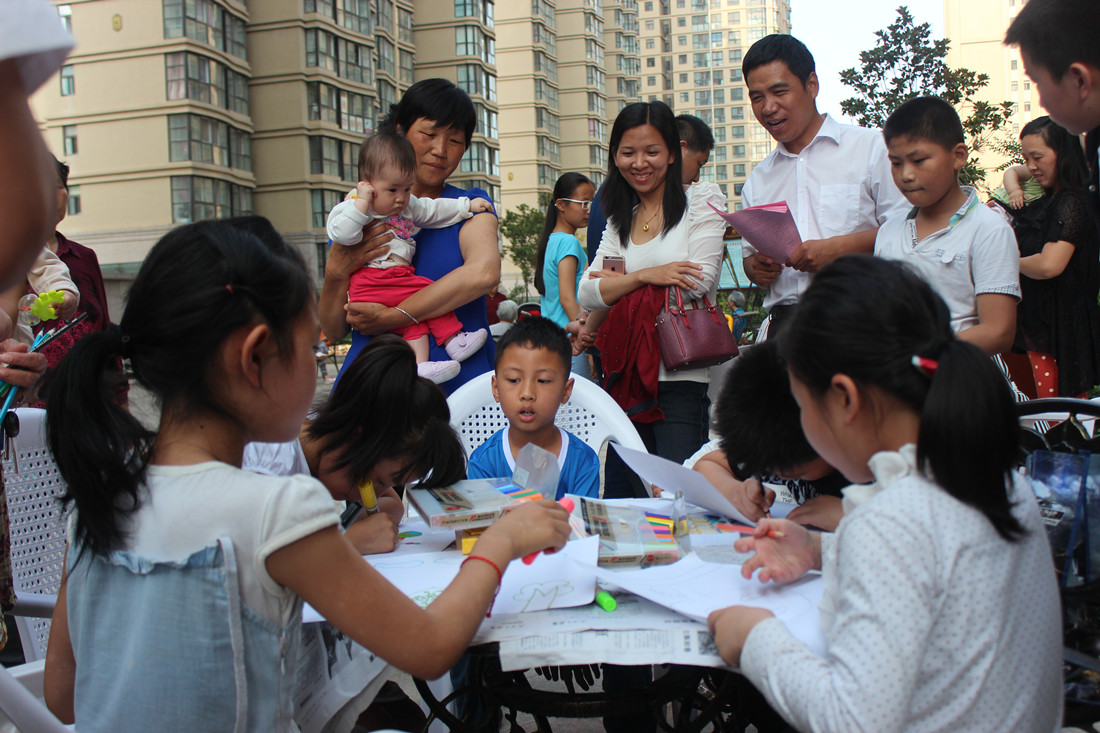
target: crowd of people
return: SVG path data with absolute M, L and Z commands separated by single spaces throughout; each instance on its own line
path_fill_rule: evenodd
M 921 96 L 899 105 L 879 131 L 845 124 L 817 110 L 818 78 L 810 50 L 791 35 L 767 35 L 745 52 L 742 69 L 753 113 L 777 144 L 741 190 L 744 206 L 786 201 L 803 241 L 785 262 L 775 261 L 746 240 L 744 272 L 767 293 L 757 342 L 733 362 L 711 417 L 708 369 L 667 366 L 652 324 L 676 288 L 688 299 L 715 298 L 724 247 L 726 194 L 698 178 L 715 142 L 704 122 L 653 100 L 624 106 L 611 128 L 604 184 L 567 172 L 555 184 L 536 258 L 543 315 L 523 317 L 501 295 L 496 210 L 486 191 L 449 184 L 471 140 L 478 116 L 468 95 L 447 79 L 424 79 L 410 86 L 360 148 L 358 185 L 329 215 L 330 251 L 318 297 L 299 253 L 261 216 L 197 222 L 169 231 L 147 255 L 113 324 L 94 254 L 56 231 L 65 213 L 68 167 L 48 155 L 26 99 L 60 65 L 73 44 L 43 0 L 14 0 L 0 11 L 0 150 L 5 228 L 0 237 L 0 377 L 46 408 L 48 441 L 65 482 L 70 540 L 47 653 L 43 691 L 51 712 L 82 730 L 295 730 L 291 690 L 303 600 L 358 643 L 416 677 L 436 678 L 458 665 L 512 560 L 567 542 L 568 514 L 553 498 L 638 496 L 641 482 L 610 452 L 603 473 L 593 450 L 553 422 L 579 378 L 600 382 L 630 417 L 649 452 L 700 470 L 757 527 L 736 549 L 752 553 L 739 572 L 782 583 L 818 569 L 825 587 L 820 613 L 828 653 L 816 656 L 766 609 L 731 606 L 708 619 L 719 653 L 744 676 L 743 704 L 759 730 L 1058 730 L 1062 714 L 1060 608 L 1050 552 L 1028 484 L 1015 472 L 1018 438 L 1014 398 L 1083 395 L 1100 381 L 1100 197 L 1096 194 L 1100 164 L 1100 8 L 1091 0 L 1030 0 L 1007 31 L 1048 113 L 1020 131 L 1023 164 L 1005 170 L 1002 193 L 987 202 L 957 179 L 970 154 L 959 114 L 943 99 Z M 442 487 L 467 476 L 511 476 L 519 450 L 532 443 L 557 455 L 563 471 L 556 497 L 525 503 L 484 531 L 452 583 L 422 609 L 362 560 L 361 554 L 393 551 L 404 510 L 399 488 L 410 482 Z M 468 457 L 450 423 L 447 394 L 487 371 L 509 424 Z M 52 290 L 63 322 L 86 312 L 81 327 L 45 353 L 31 352 L 19 299 Z M 314 405 L 321 333 L 352 342 L 331 393 Z M 160 405 L 159 426 L 147 428 L 128 411 L 123 362 Z M 12 604 L 5 503 L 0 501 L 0 606 Z M 332 500 L 357 501 L 363 485 L 374 486 L 378 511 L 340 518 Z M 630 688 L 649 669 L 606 667 L 605 690 Z M 606 730 L 651 731 L 655 722 L 642 712 L 604 720 Z M 785 520 L 770 517 L 777 483 L 800 505 Z M 1010 373 L 999 355 L 1013 351 L 1027 357 L 1027 373 Z

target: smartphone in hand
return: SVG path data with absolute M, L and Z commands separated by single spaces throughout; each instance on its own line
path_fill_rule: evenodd
M 625 259 L 621 256 L 604 256 L 602 261 L 603 269 L 609 270 L 621 274 L 625 274 Z

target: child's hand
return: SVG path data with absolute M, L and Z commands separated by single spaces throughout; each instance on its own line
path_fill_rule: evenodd
M 808 526 L 831 532 L 835 530 L 843 516 L 842 500 L 836 496 L 819 495 L 811 498 L 792 510 L 788 515 L 788 519 L 804 526 Z
M 1025 195 L 1021 188 L 1009 193 L 1008 200 L 1009 206 L 1014 209 L 1019 209 L 1023 207 L 1025 203 Z
M 752 536 L 737 540 L 733 545 L 738 552 L 756 551 L 754 555 L 743 563 L 741 570 L 743 577 L 751 578 L 754 572 L 759 569 L 758 579 L 762 582 L 771 581 L 785 583 L 793 581 L 812 569 L 821 568 L 820 537 L 792 521 L 781 519 L 764 519 L 758 523 Z M 781 532 L 784 536 L 774 538 L 766 536 L 771 529 Z
M 493 212 L 492 203 L 482 198 L 473 198 L 470 203 L 470 209 L 471 213 Z
M 747 636 L 758 623 L 774 616 L 773 612 L 760 608 L 741 606 L 733 606 L 711 612 L 708 617 L 708 627 L 713 635 L 720 655 L 731 666 L 739 666 L 741 653 Z
M 27 388 L 33 385 L 45 372 L 47 368 L 47 361 L 45 355 L 38 352 L 28 353 L 28 346 L 13 339 L 8 339 L 0 343 L 0 380 L 21 388 Z
M 511 558 L 515 559 L 545 550 L 559 550 L 569 538 L 570 532 L 568 521 L 569 513 L 556 502 L 549 500 L 523 502 L 510 510 L 490 527 L 480 539 L 479 544 L 491 535 L 495 538 L 507 538 L 511 543 L 512 549 Z
M 358 553 L 363 555 L 392 552 L 396 548 L 398 539 L 398 529 L 391 516 L 383 511 L 363 516 L 352 524 L 343 535 L 355 548 Z
M 356 193 L 355 206 L 364 213 L 370 210 L 373 200 L 375 190 L 369 181 L 358 181 L 356 188 Z
M 79 303 L 79 297 L 68 291 L 62 291 L 64 298 L 62 302 L 55 307 L 55 311 L 59 320 L 67 321 L 74 317 L 76 314 Z

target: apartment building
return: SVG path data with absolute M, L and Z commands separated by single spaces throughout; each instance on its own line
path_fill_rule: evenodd
M 678 113 L 697 115 L 711 126 L 716 142 L 709 164 L 701 170 L 701 179 L 718 183 L 728 195 L 730 210 L 740 208 L 740 190 L 753 167 L 771 152 L 775 143 L 753 117 L 741 69 L 742 54 L 756 41 L 771 33 L 791 33 L 790 0 L 642 0 L 639 4 L 640 76 L 640 93 L 645 100 L 663 100 Z
M 56 3 L 60 21 L 69 26 L 79 43 L 59 76 L 36 93 L 31 103 L 49 147 L 72 166 L 70 211 L 61 229 L 68 235 L 96 249 L 103 267 L 113 313 L 121 311 L 121 296 L 152 243 L 175 225 L 206 218 L 255 213 L 268 217 L 305 256 L 319 282 L 325 261 L 324 216 L 356 180 L 357 147 L 386 111 L 416 79 L 439 75 L 454 81 L 471 93 L 479 112 L 478 131 L 452 182 L 482 186 L 500 197 L 492 1 L 473 0 L 357 0 L 74 0 Z
M 954 68 L 963 67 L 989 76 L 989 83 L 977 97 L 992 104 L 1007 100 L 1014 102 L 1014 112 L 1009 133 L 1013 139 L 1018 139 L 1019 130 L 1030 120 L 1046 114 L 1039 103 L 1038 93 L 1026 76 L 1018 48 L 1003 46 L 1003 38 L 1008 26 L 1027 0 L 944 0 L 945 35 L 951 40 L 947 63 Z M 1006 162 L 1006 156 L 993 150 L 983 150 L 979 157 L 982 166 L 988 170 Z M 995 172 L 987 182 L 992 188 L 1000 185 L 1001 174 Z

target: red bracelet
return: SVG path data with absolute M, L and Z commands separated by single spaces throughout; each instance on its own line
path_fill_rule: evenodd
M 503 575 L 501 568 L 493 561 L 485 557 L 478 555 L 470 555 L 461 563 L 460 567 L 464 565 L 471 560 L 479 560 L 488 564 L 497 572 L 498 580 L 495 591 L 486 616 L 487 618 L 491 616 L 492 607 L 495 602 L 496 597 L 499 593 Z

